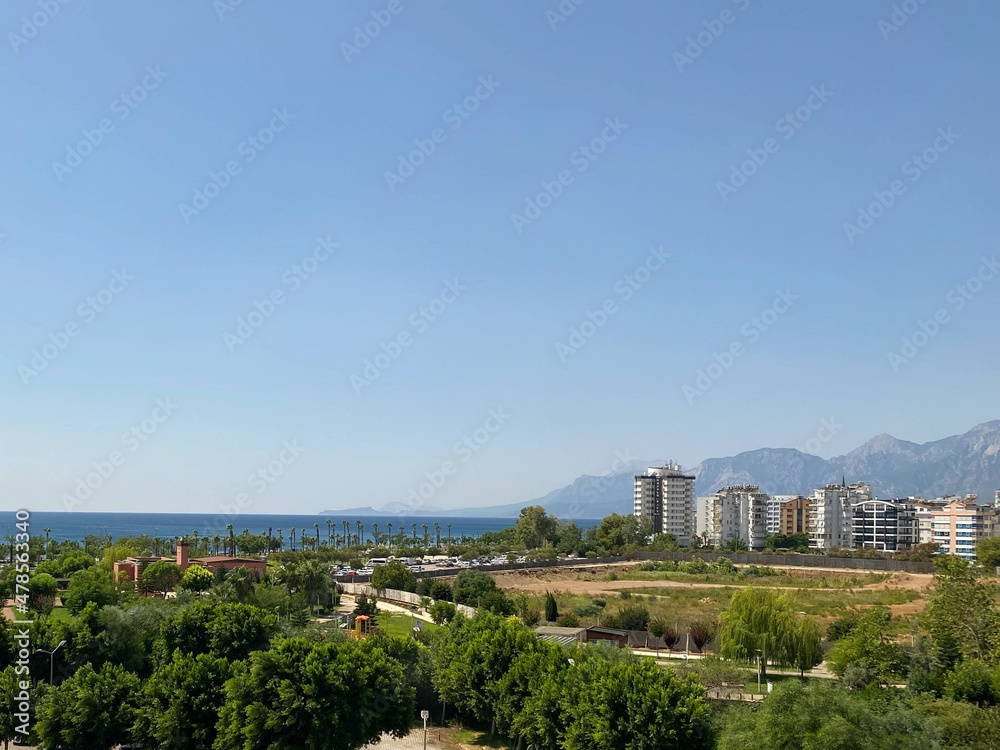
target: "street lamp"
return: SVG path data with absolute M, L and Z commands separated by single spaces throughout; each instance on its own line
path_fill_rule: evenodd
M 424 727 L 424 731 L 423 744 L 424 750 L 426 750 L 427 744 L 427 724 L 429 716 L 429 710 L 422 710 L 420 715 L 423 721 Z
M 756 649 L 758 665 L 758 693 L 760 693 L 761 687 L 761 675 L 762 667 L 763 651 L 760 649 Z
M 54 656 L 59 649 L 66 645 L 66 641 L 62 640 L 51 652 L 44 649 L 36 649 L 35 652 L 45 653 L 50 655 L 50 679 L 49 684 L 53 686 L 54 678 Z

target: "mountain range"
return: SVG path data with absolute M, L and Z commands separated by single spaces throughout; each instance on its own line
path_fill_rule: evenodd
M 688 471 L 696 477 L 696 496 L 710 495 L 722 487 L 737 484 L 756 484 L 769 494 L 810 494 L 813 489 L 832 483 L 863 481 L 870 483 L 876 496 L 884 498 L 917 496 L 929 499 L 946 495 L 978 494 L 981 501 L 992 502 L 1000 483 L 1000 419 L 979 424 L 965 433 L 918 445 L 883 433 L 846 454 L 826 459 L 789 448 L 764 448 L 743 452 L 731 457 L 707 459 Z M 425 505 L 415 515 L 462 517 L 516 517 L 523 506 L 541 505 L 560 518 L 598 519 L 611 513 L 632 513 L 635 473 L 644 473 L 647 466 L 663 465 L 663 460 L 633 461 L 605 476 L 581 476 L 571 484 L 555 490 L 542 497 L 510 504 L 477 508 L 445 509 Z M 402 504 L 394 503 L 377 510 L 370 508 L 323 512 L 330 514 L 354 513 L 367 515 L 396 514 L 408 511 Z

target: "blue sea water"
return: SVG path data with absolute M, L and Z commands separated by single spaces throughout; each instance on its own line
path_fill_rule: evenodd
M 498 531 L 515 524 L 515 518 L 488 518 L 390 515 L 374 516 L 297 515 L 243 514 L 233 516 L 185 513 L 160 513 L 34 512 L 29 520 L 31 536 L 44 536 L 44 529 L 49 528 L 49 538 L 61 541 L 68 539 L 80 541 L 87 535 L 110 535 L 115 538 L 145 534 L 166 539 L 181 536 L 192 536 L 196 530 L 199 537 L 211 537 L 216 533 L 226 535 L 226 524 L 232 524 L 234 533 L 239 534 L 245 529 L 254 534 L 265 533 L 270 529 L 275 536 L 281 528 L 284 537 L 288 539 L 290 529 L 295 528 L 297 538 L 305 528 L 307 537 L 315 537 L 316 531 L 314 524 L 319 524 L 321 540 L 326 540 L 328 532 L 327 521 L 331 521 L 333 533 L 343 533 L 343 522 L 348 521 L 352 535 L 357 533 L 357 521 L 362 522 L 366 539 L 370 539 L 375 524 L 380 534 L 387 532 L 391 522 L 393 535 L 402 527 L 409 539 L 413 534 L 412 524 L 416 524 L 416 537 L 421 542 L 423 538 L 422 524 L 427 524 L 429 540 L 435 539 L 435 523 L 439 524 L 442 539 L 447 536 L 450 523 L 452 537 L 477 536 L 489 531 Z M 0 537 L 15 533 L 15 510 L 0 511 Z M 577 519 L 576 523 L 584 530 L 600 522 Z

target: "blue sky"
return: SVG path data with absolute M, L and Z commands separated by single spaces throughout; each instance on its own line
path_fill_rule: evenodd
M 806 447 L 826 457 L 845 452 L 881 431 L 922 443 L 998 417 L 998 274 L 980 259 L 997 254 L 997 5 L 929 0 L 892 30 L 893 3 L 609 2 L 558 3 L 554 2 L 271 2 L 154 4 L 13 1 L 0 10 L 0 81 L 6 102 L 0 124 L 0 356 L 0 477 L 8 502 L 40 510 L 202 511 L 236 501 L 251 512 L 301 512 L 402 501 L 423 482 L 428 504 L 449 507 L 526 501 L 585 474 L 607 473 L 619 455 L 696 462 L 763 446 Z M 888 206 L 861 234 L 844 230 L 879 192 Z M 258 327 L 238 328 L 276 289 L 280 302 Z M 938 329 L 909 351 L 902 344 L 941 311 Z M 386 344 L 377 379 L 358 385 Z M 191 212 L 212 176 L 223 186 Z

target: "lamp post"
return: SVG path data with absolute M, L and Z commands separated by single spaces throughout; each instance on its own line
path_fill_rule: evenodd
M 36 649 L 36 653 L 39 652 L 50 655 L 50 679 L 49 684 L 53 686 L 54 678 L 54 654 L 67 643 L 63 639 L 51 652 L 44 649 Z
M 760 649 L 756 649 L 758 665 L 758 693 L 760 693 L 761 687 L 761 672 L 763 655 L 763 651 Z
M 426 750 L 427 744 L 427 724 L 429 716 L 429 710 L 422 710 L 420 715 L 423 721 L 424 727 L 423 748 Z

